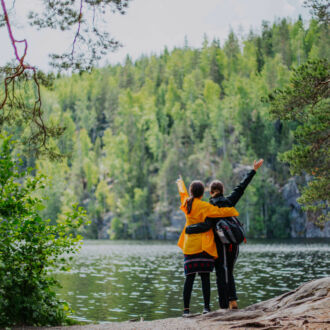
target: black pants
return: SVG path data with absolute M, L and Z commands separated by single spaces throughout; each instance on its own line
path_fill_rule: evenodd
M 234 244 L 230 245 L 224 245 L 220 242 L 216 240 L 216 244 L 219 257 L 215 261 L 216 278 L 218 294 L 219 298 L 219 304 L 220 308 L 229 308 L 229 301 L 237 300 L 236 289 L 235 282 L 233 274 L 234 266 L 238 256 L 239 252 L 239 246 Z
M 196 273 L 186 275 L 183 292 L 184 306 L 185 310 L 189 308 L 190 301 L 193 285 L 195 278 Z M 205 308 L 209 308 L 210 304 L 210 273 L 199 273 L 202 283 L 202 289 L 204 301 L 204 306 Z

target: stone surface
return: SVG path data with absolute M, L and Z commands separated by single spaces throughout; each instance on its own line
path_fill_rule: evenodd
M 146 321 L 113 323 L 98 325 L 72 326 L 70 327 L 53 327 L 46 329 L 54 330 L 66 329 L 70 330 L 105 329 L 121 330 L 139 329 L 143 330 L 172 329 L 257 329 L 330 329 L 330 277 L 315 280 L 304 284 L 295 290 L 269 300 L 253 305 L 241 310 L 220 310 L 204 315 L 195 314 L 187 318 L 180 317 L 151 321 Z M 25 329 L 45 329 L 47 328 L 29 328 L 25 327 Z
M 282 187 L 282 193 L 283 197 L 287 204 L 290 208 L 291 228 L 291 237 L 294 238 L 304 237 L 311 238 L 315 238 L 330 237 L 330 221 L 325 224 L 324 228 L 320 228 L 315 225 L 312 221 L 313 219 L 307 218 L 306 214 L 302 209 L 300 205 L 297 200 L 301 195 L 297 185 L 296 179 L 293 177 L 288 180 L 288 182 Z
M 170 217 L 170 226 L 166 227 L 165 228 L 165 235 L 164 235 L 167 240 L 178 240 L 179 237 L 185 224 L 185 217 L 184 213 L 180 210 L 176 210 L 178 211 L 173 211 Z
M 291 228 L 291 237 L 294 238 L 301 237 L 305 237 L 306 233 L 306 228 L 307 222 L 306 213 L 304 213 L 296 199 L 300 197 L 300 193 L 298 187 L 296 183 L 295 178 L 290 178 L 287 184 L 283 185 L 282 192 L 283 197 L 287 204 L 290 208 Z

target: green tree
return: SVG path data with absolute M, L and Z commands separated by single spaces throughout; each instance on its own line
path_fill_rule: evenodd
M 273 48 L 273 42 L 272 38 L 273 32 L 271 27 L 270 26 L 269 22 L 265 21 L 263 21 L 262 24 L 262 32 L 261 36 L 262 44 L 262 49 L 264 54 L 269 57 L 272 57 L 274 53 Z
M 293 121 L 297 123 L 297 128 L 294 133 L 295 139 L 295 143 L 292 149 L 286 152 L 281 156 L 283 160 L 289 163 L 292 174 L 298 174 L 307 173 L 311 178 L 305 188 L 299 201 L 303 204 L 306 210 L 315 211 L 323 211 L 319 219 L 323 221 L 327 218 L 327 214 L 330 186 L 329 170 L 330 166 L 329 141 L 330 109 L 329 87 L 330 77 L 329 66 L 327 60 L 314 60 L 308 62 L 293 70 L 289 85 L 285 88 L 280 90 L 276 90 L 270 95 L 271 107 L 271 112 L 273 116 L 282 120 Z
M 66 214 L 65 220 L 62 224 L 50 225 L 50 220 L 43 220 L 38 212 L 43 208 L 43 201 L 35 195 L 39 189 L 44 189 L 44 177 L 37 174 L 34 178 L 24 171 L 20 172 L 21 161 L 12 157 L 11 150 L 13 143 L 9 138 L 1 137 L 0 156 L 0 261 L 0 326 L 47 325 L 56 325 L 67 323 L 70 310 L 67 304 L 57 298 L 54 290 L 59 284 L 51 274 L 51 270 L 55 268 L 67 270 L 67 259 L 63 258 L 64 254 L 79 252 L 81 236 L 76 235 L 76 230 L 83 225 L 85 212 L 80 208 L 75 207 Z
M 274 51 L 280 54 L 281 54 L 283 62 L 290 68 L 292 61 L 290 42 L 289 23 L 288 25 L 287 19 L 283 18 L 275 25 L 274 25 L 272 37 L 273 43 Z
M 239 41 L 233 30 L 231 30 L 227 39 L 224 45 L 224 51 L 227 57 L 228 62 L 227 63 L 227 75 L 232 74 L 237 72 L 238 65 L 238 61 L 240 53 Z
M 47 122 L 43 114 L 43 102 L 42 86 L 51 88 L 54 78 L 54 74 L 45 74 L 36 68 L 38 66 L 26 62 L 26 57 L 28 50 L 28 41 L 15 39 L 15 33 L 12 22 L 15 18 L 17 4 L 14 0 L 10 11 L 7 0 L 2 0 L 0 5 L 3 15 L 0 16 L 0 28 L 7 28 L 9 36 L 9 44 L 13 51 L 14 61 L 8 64 L 1 64 L 0 71 L 1 84 L 0 97 L 0 133 L 4 125 L 19 126 L 22 121 L 28 122 L 26 133 L 26 141 L 20 140 L 36 154 L 45 153 L 54 158 L 60 158 L 59 153 L 53 149 L 50 141 L 54 138 L 58 138 L 63 132 L 63 126 Z M 73 0 L 69 1 L 48 0 L 40 2 L 37 11 L 29 10 L 26 19 L 30 25 L 38 30 L 49 29 L 74 32 L 74 36 L 71 49 L 61 54 L 50 54 L 50 64 L 60 70 L 72 70 L 81 72 L 92 69 L 95 65 L 107 52 L 117 49 L 120 45 L 118 41 L 111 37 L 108 31 L 104 30 L 104 24 L 100 24 L 108 11 L 124 14 L 130 0 L 103 0 L 93 1 Z M 24 47 L 20 55 L 20 44 Z

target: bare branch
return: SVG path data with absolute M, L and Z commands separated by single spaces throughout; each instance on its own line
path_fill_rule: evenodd
M 29 76 L 25 74 L 29 71 L 32 73 L 32 78 L 36 88 L 36 97 L 32 111 L 32 121 L 39 128 L 38 137 L 42 134 L 41 141 L 41 145 L 34 149 L 37 150 L 41 148 L 48 150 L 47 145 L 47 140 L 50 136 L 49 128 L 45 124 L 42 117 L 41 106 L 42 104 L 40 86 L 37 75 L 37 68 L 24 62 L 28 48 L 28 44 L 26 39 L 18 40 L 14 37 L 6 6 L 5 0 L 1 0 L 1 5 L 4 15 L 5 21 L 10 39 L 18 65 L 14 69 L 13 73 L 6 76 L 4 80 L 4 97 L 0 104 L 0 110 L 2 110 L 4 115 L 2 119 L 2 124 L 5 118 L 8 120 L 9 112 L 6 118 L 5 109 L 6 105 L 10 105 L 7 107 L 12 111 L 15 106 L 27 114 L 26 108 L 24 102 L 20 100 L 15 89 L 15 84 L 16 80 L 25 75 L 28 80 Z M 24 43 L 24 51 L 22 56 L 19 55 L 17 47 L 19 43 Z M 34 135 L 31 139 L 36 137 Z
M 81 23 L 82 17 L 83 1 L 84 0 L 80 0 L 80 7 L 78 21 L 78 25 L 77 32 L 76 32 L 72 46 L 71 58 L 73 62 L 74 51 L 75 45 L 78 37 L 80 33 Z

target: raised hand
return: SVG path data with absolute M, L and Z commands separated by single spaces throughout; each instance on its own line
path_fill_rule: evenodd
M 261 159 L 257 161 L 255 160 L 254 159 L 254 164 L 253 166 L 255 171 L 257 171 L 262 165 L 264 161 L 265 160 Z
M 183 181 L 181 174 L 180 174 L 178 179 L 176 181 L 177 185 L 179 183 L 177 182 Z

